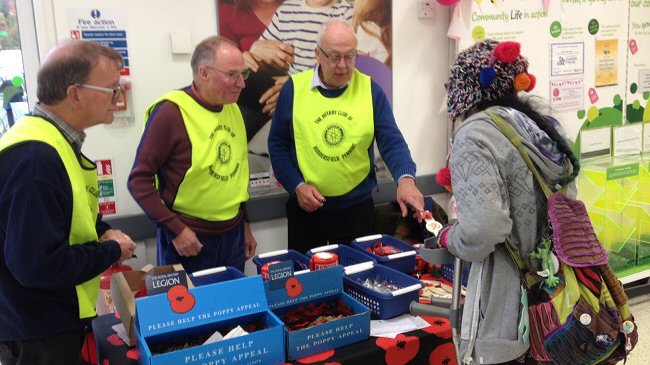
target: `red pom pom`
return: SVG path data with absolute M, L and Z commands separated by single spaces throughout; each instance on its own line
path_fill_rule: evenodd
M 521 46 L 519 42 L 505 41 L 507 42 L 502 42 L 498 44 L 495 48 L 493 52 L 493 56 L 499 61 L 503 63 L 511 63 L 515 61 L 520 54 L 520 50 Z
M 530 86 L 524 91 L 529 92 L 535 87 L 536 83 L 536 77 L 532 74 L 528 73 L 528 76 L 530 80 Z
M 450 7 L 455 5 L 461 0 L 437 0 L 438 3 L 444 6 Z
M 441 185 L 446 186 L 451 185 L 451 176 L 450 169 L 446 167 L 445 168 L 441 168 L 436 176 L 436 182 Z

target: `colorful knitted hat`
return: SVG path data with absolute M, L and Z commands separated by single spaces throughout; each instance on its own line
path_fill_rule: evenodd
M 536 79 L 532 74 L 527 73 L 528 61 L 520 53 L 520 44 L 516 42 L 498 42 L 494 40 L 488 39 L 460 52 L 450 70 L 450 76 L 446 86 L 448 97 L 447 103 L 449 116 L 452 120 L 457 116 L 471 109 L 480 103 L 497 99 L 521 91 L 529 91 L 533 89 Z

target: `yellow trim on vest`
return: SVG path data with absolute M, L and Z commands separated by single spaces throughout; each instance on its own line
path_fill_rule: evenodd
M 294 88 L 293 109 L 293 126 L 298 164 L 305 182 L 316 187 L 325 196 L 340 196 L 349 192 L 366 179 L 371 171 L 371 163 L 368 151 L 374 139 L 374 117 L 370 77 L 355 70 L 348 86 L 339 97 L 333 98 L 323 97 L 317 88 L 311 88 L 311 82 L 315 71 L 312 69 L 292 76 Z
M 248 200 L 249 167 L 248 162 L 246 130 L 241 112 L 236 104 L 225 104 L 221 112 L 212 112 L 203 107 L 184 91 L 174 89 L 157 100 L 148 108 L 145 118 L 145 123 L 154 107 L 166 99 L 179 107 L 190 140 L 192 151 L 191 164 L 180 185 L 171 209 L 177 213 L 209 221 L 225 221 L 233 218 L 238 214 L 241 203 Z
M 70 245 L 80 244 L 97 241 L 96 223 L 98 208 L 98 186 L 96 169 L 94 163 L 82 156 L 83 168 L 80 164 L 74 151 L 69 143 L 61 134 L 53 124 L 39 117 L 26 116 L 8 131 L 0 141 L 0 151 L 19 143 L 27 141 L 38 141 L 48 144 L 56 150 L 64 165 L 72 186 L 73 208 L 70 226 L 71 230 L 68 239 Z M 76 286 L 80 318 L 88 318 L 96 315 L 95 308 L 98 294 L 100 277 L 98 276 L 88 281 Z

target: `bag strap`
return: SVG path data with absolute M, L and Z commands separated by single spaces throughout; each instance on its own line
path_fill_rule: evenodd
M 506 240 L 504 244 L 509 255 L 512 259 L 522 274 L 522 278 L 525 277 L 526 271 L 525 265 L 523 261 L 519 255 L 514 250 Z
M 526 164 L 536 179 L 539 185 L 548 199 L 553 193 L 544 180 L 539 171 L 532 161 L 521 140 L 512 127 L 499 115 L 489 110 L 484 111 L 494 122 L 501 131 L 520 153 Z M 525 278 L 526 269 L 522 259 L 507 242 L 504 243 L 509 254 Z M 561 188 L 562 193 L 566 194 L 567 184 Z

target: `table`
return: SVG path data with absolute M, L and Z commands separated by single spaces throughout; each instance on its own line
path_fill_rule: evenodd
M 456 363 L 454 348 L 451 338 L 451 331 L 448 320 L 442 318 L 422 317 L 432 325 L 430 327 L 401 334 L 394 339 L 371 337 L 364 341 L 297 360 L 286 364 L 343 365 L 367 365 L 372 364 L 405 365 L 427 364 L 434 365 L 452 365 Z M 138 349 L 128 347 L 113 331 L 111 327 L 121 321 L 114 314 L 108 314 L 94 319 L 92 323 L 97 350 L 99 365 L 138 365 Z

